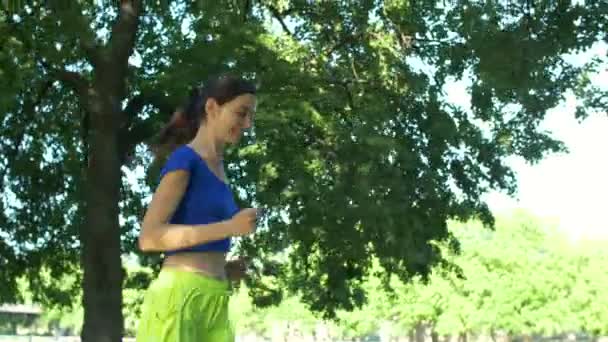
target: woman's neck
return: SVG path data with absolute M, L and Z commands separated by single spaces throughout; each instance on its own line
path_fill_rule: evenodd
M 224 152 L 224 143 L 215 138 L 210 129 L 205 125 L 201 125 L 201 126 L 191 144 L 204 158 L 209 159 L 215 161 L 219 161 L 223 160 Z

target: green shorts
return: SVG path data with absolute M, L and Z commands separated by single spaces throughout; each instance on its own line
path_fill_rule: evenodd
M 196 273 L 172 269 L 163 269 L 157 278 L 151 284 L 145 295 L 140 319 L 138 324 L 136 342 L 143 342 L 235 342 L 234 330 L 229 320 L 228 312 L 230 289 L 228 283 Z

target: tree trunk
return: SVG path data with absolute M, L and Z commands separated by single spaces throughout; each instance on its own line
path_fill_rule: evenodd
M 431 332 L 431 341 L 434 342 L 439 342 L 439 337 L 437 332 L 433 329 Z
M 426 338 L 425 339 L 426 331 L 426 325 L 422 322 L 420 322 L 416 324 L 415 329 L 415 342 L 425 342 Z
M 128 58 L 132 54 L 142 8 L 142 0 L 122 0 L 120 4 L 120 12 L 112 30 L 110 39 L 102 54 L 99 50 L 96 55 L 103 56 L 95 59 L 93 86 L 80 94 L 87 98 L 84 102 L 90 115 L 88 162 L 86 176 L 86 215 L 84 225 L 81 229 L 82 257 L 84 271 L 83 288 L 84 322 L 81 336 L 83 342 L 121 342 L 124 326 L 122 311 L 122 287 L 123 273 L 121 265 L 121 248 L 119 214 L 122 151 L 119 131 L 124 118 L 122 111 L 122 102 L 126 95 L 126 83 L 128 67 Z
M 104 113 L 91 113 L 92 124 L 89 139 L 89 162 L 87 167 L 86 180 L 87 197 L 85 223 L 81 230 L 82 258 L 84 271 L 83 288 L 84 322 L 81 338 L 86 342 L 121 342 L 123 330 L 122 301 L 122 278 L 120 236 L 119 219 L 118 221 L 121 177 L 118 147 L 118 113 L 113 112 L 111 106 L 97 103 L 95 107 L 108 112 Z M 96 101 L 102 102 L 99 97 Z

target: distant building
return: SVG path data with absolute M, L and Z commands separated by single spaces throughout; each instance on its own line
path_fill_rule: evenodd
M 2 304 L 0 307 L 0 321 L 2 323 L 1 329 L 6 329 L 9 331 L 2 331 L 2 333 L 7 333 L 16 334 L 18 326 L 31 326 L 35 320 L 39 318 L 42 313 L 42 310 L 39 306 L 23 304 Z

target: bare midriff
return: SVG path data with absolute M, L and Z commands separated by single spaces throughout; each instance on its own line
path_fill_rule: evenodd
M 220 252 L 182 252 L 184 253 L 173 254 L 166 257 L 163 263 L 163 268 L 171 268 L 198 273 L 221 280 L 226 280 L 226 274 L 225 270 L 226 262 L 226 253 Z

